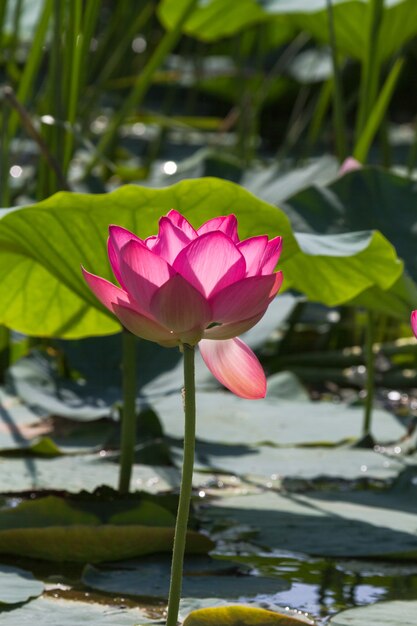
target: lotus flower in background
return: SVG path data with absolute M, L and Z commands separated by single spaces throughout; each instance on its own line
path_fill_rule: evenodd
M 240 241 L 237 230 L 237 220 L 234 215 L 212 218 L 196 230 L 179 212 L 172 210 L 159 220 L 159 233 L 144 240 L 120 226 L 109 226 L 108 254 L 111 267 L 120 287 L 83 269 L 84 278 L 92 291 L 102 304 L 115 314 L 123 326 L 137 336 L 167 347 L 198 344 L 204 361 L 209 369 L 220 382 L 238 396 L 253 399 L 264 397 L 266 392 L 266 379 L 260 363 L 250 348 L 236 336 L 252 328 L 263 316 L 282 284 L 282 272 L 273 273 L 283 244 L 280 237 L 269 240 L 265 234 Z
M 417 339 L 417 310 L 416 310 L 412 312 L 411 317 L 411 325 L 413 332 Z

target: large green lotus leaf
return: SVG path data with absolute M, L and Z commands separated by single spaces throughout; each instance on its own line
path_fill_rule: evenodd
M 212 0 L 207 3 L 200 3 L 184 26 L 184 32 L 190 35 L 206 41 L 211 41 L 236 34 L 243 29 L 266 20 L 267 16 L 264 10 L 256 0 L 243 0 L 238 3 L 228 0 Z M 158 7 L 158 17 L 166 28 L 172 28 L 187 3 L 187 0 L 163 0 Z M 292 33 L 292 29 L 286 28 L 281 40 L 284 41 Z
M 368 27 L 371 6 L 370 0 L 337 0 L 333 3 L 333 20 L 338 52 L 363 61 L 367 49 Z M 329 44 L 329 37 L 328 14 L 325 0 L 260 0 L 268 12 L 284 20 L 288 20 L 298 30 L 306 31 L 319 41 Z M 381 44 L 378 51 L 381 59 L 387 59 L 417 33 L 417 7 L 414 0 L 393 0 L 385 3 L 379 34 Z
M 184 26 L 184 30 L 187 34 L 200 39 L 212 41 L 219 38 L 236 34 L 243 29 L 259 23 L 274 24 L 274 30 L 280 33 L 282 42 L 286 41 L 298 31 L 305 31 L 320 42 L 329 43 L 328 15 L 325 0 L 247 0 L 237 6 L 234 0 L 213 0 L 206 2 L 201 1 Z M 370 6 L 369 0 L 333 0 L 333 19 L 338 52 L 362 60 L 366 52 Z M 414 0 L 394 0 L 385 3 L 384 12 L 380 29 L 380 38 L 381 44 L 379 54 L 382 59 L 387 59 L 417 33 L 417 7 Z M 160 4 L 158 10 L 159 17 L 165 27 L 171 28 L 178 19 L 186 0 L 163 0 Z
M 106 309 L 100 305 L 86 285 L 80 271 L 81 263 L 93 272 L 112 280 L 105 244 L 109 223 L 117 223 L 143 236 L 156 232 L 158 218 L 172 208 L 179 209 L 196 225 L 215 215 L 233 212 L 238 216 L 241 237 L 266 233 L 270 236 L 282 235 L 285 242 L 281 266 L 285 274 L 285 283 L 313 299 L 331 305 L 346 302 L 374 285 L 387 290 L 402 273 L 402 265 L 396 257 L 394 249 L 379 233 L 364 233 L 318 241 L 317 237 L 311 242 L 306 234 L 302 242 L 303 252 L 292 234 L 288 219 L 283 212 L 262 201 L 235 184 L 215 178 L 184 181 L 172 187 L 159 190 L 129 186 L 120 188 L 112 193 L 101 195 L 77 194 L 62 192 L 36 205 L 7 212 L 0 221 L 0 322 L 26 333 L 41 336 L 57 336 L 70 338 L 115 333 L 121 326 Z
M 264 609 L 255 607 L 250 607 L 239 605 L 218 607 L 195 610 L 188 615 L 184 622 L 184 626 L 240 626 L 244 624 L 248 626 L 298 626 L 313 623 L 309 620 L 300 618 L 296 618 L 284 613 L 279 613 Z
M 413 560 L 417 560 L 417 540 L 416 521 L 417 507 L 411 487 L 408 491 L 400 492 L 394 488 L 388 491 L 376 492 L 371 491 L 315 492 L 281 495 L 273 491 L 264 491 L 258 494 L 224 498 L 205 510 L 205 514 L 217 524 L 222 520 L 247 525 L 258 531 L 256 542 L 269 549 L 301 552 L 315 556 L 358 558 L 362 557 Z
M 6 612 L 0 612 L 0 623 L 9 626 L 31 626 L 35 623 L 45 626 L 78 626 L 84 623 L 94 626 L 131 626 L 135 625 L 157 623 L 158 620 L 150 619 L 147 613 L 139 608 L 129 608 L 115 604 L 111 605 L 54 598 L 39 598 L 28 604 Z
M 267 442 L 277 445 L 336 444 L 361 437 L 364 410 L 360 407 L 351 407 L 341 404 L 278 400 L 274 398 L 250 402 L 225 392 L 203 392 L 197 392 L 197 438 L 205 442 L 252 445 Z M 183 409 L 180 397 L 176 395 L 153 399 L 153 405 L 161 420 L 166 435 L 179 439 L 183 439 Z M 398 441 L 407 432 L 389 412 L 375 408 L 373 422 L 373 433 L 377 441 Z
M 219 443 L 207 443 L 197 442 L 195 467 L 200 470 L 207 470 L 214 472 L 230 473 L 244 477 L 256 477 L 257 481 L 267 484 L 279 480 L 293 479 L 305 481 L 335 479 L 356 481 L 363 478 L 381 480 L 392 480 L 403 470 L 404 465 L 401 459 L 389 458 L 372 450 L 343 448 L 277 448 L 269 446 L 226 445 Z M 182 457 L 182 452 L 174 449 L 173 454 L 179 466 Z
M 117 489 L 119 476 L 119 465 L 110 457 L 88 454 L 52 458 L 14 457 L 0 457 L 0 493 L 18 493 L 22 491 L 39 490 L 64 490 L 74 494 L 84 490 L 91 492 L 102 485 Z M 131 491 L 144 490 L 151 493 L 159 493 L 179 488 L 180 482 L 180 471 L 173 467 L 163 467 L 135 464 L 132 470 Z M 213 480 L 213 475 L 194 472 L 194 488 L 203 488 Z
M 415 209 L 417 201 L 417 189 L 414 181 L 376 168 L 363 168 L 349 173 L 333 182 L 327 187 L 312 186 L 296 194 L 286 201 L 285 208 L 295 231 L 322 234 L 334 234 L 372 229 L 380 231 L 394 246 L 399 257 L 403 259 L 407 270 L 412 278 L 417 282 L 417 217 Z
M 236 567 L 228 563 L 213 560 L 208 557 L 187 557 L 184 564 L 184 576 L 182 586 L 182 597 L 210 598 L 215 597 L 232 599 L 247 596 L 254 596 L 261 593 L 268 593 L 272 594 L 289 588 L 290 584 L 282 579 L 248 575 L 248 571 L 237 571 Z M 82 582 L 91 588 L 113 594 L 124 594 L 157 598 L 167 598 L 169 589 L 171 562 L 170 557 L 154 556 L 152 558 L 122 563 L 116 568 L 105 567 L 104 569 L 88 566 L 84 570 Z
M 380 602 L 367 606 L 359 607 L 343 611 L 330 619 L 329 625 L 336 626 L 415 626 L 416 622 L 417 606 L 417 601 L 391 601 L 387 602 Z
M 21 603 L 38 596 L 43 592 L 44 588 L 43 583 L 35 579 L 30 572 L 14 567 L 4 565 L 0 565 L 0 604 L 12 605 Z

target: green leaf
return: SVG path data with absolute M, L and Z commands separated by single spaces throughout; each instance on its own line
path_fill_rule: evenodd
M 171 187 L 159 190 L 129 186 L 120 188 L 112 193 L 101 195 L 76 194 L 61 192 L 36 205 L 7 212 L 0 221 L 0 322 L 22 332 L 39 336 L 77 337 L 111 334 L 120 330 L 120 325 L 96 299 L 86 285 L 80 271 L 81 263 L 90 271 L 112 280 L 112 276 L 106 252 L 107 231 L 109 223 L 117 223 L 145 237 L 157 231 L 158 218 L 172 208 L 179 209 L 195 226 L 216 215 L 234 212 L 239 220 L 240 237 L 245 237 L 266 233 L 271 237 L 280 234 L 284 239 L 284 252 L 280 266 L 284 270 L 286 287 L 291 286 L 311 298 L 330 305 L 346 302 L 374 285 L 384 289 L 389 288 L 402 272 L 402 266 L 396 257 L 395 251 L 379 233 L 351 235 L 346 242 L 342 237 L 321 242 L 321 246 L 304 236 L 301 249 L 291 230 L 288 219 L 282 211 L 258 199 L 237 185 L 217 179 L 186 180 Z
M 329 625 L 334 626 L 374 626 L 414 626 L 417 609 L 417 601 L 391 601 L 387 602 L 380 602 L 367 606 L 359 607 L 343 611 L 330 619 Z
M 197 37 L 205 41 L 211 41 L 236 34 L 244 28 L 265 20 L 266 14 L 255 0 L 241 0 L 238 4 L 229 0 L 211 0 L 209 3 L 200 4 L 186 23 L 184 29 L 185 34 Z M 171 29 L 177 20 L 182 10 L 186 0 L 164 0 L 158 4 L 158 16 L 165 28 Z
M 77 493 L 83 490 L 93 491 L 103 485 L 116 489 L 118 485 L 118 466 L 110 454 L 108 457 L 88 454 L 52 458 L 10 457 L 0 457 L 0 491 L 8 493 L 18 493 L 22 491 L 45 490 L 64 490 L 71 493 Z M 151 493 L 158 493 L 180 488 L 180 472 L 174 467 L 162 467 L 134 464 L 132 474 L 132 489 L 143 489 Z M 214 478 L 211 475 L 194 472 L 194 486 L 201 487 Z
M 21 603 L 38 596 L 43 592 L 44 588 L 43 583 L 35 579 L 30 572 L 14 567 L 4 565 L 0 565 L 0 604 L 12 605 Z
M 79 562 L 83 563 L 88 562 L 95 563 L 136 557 L 157 552 L 171 552 L 174 535 L 174 528 L 132 525 L 118 526 L 109 524 L 96 526 L 79 525 L 63 527 L 54 526 L 43 528 L 13 529 L 0 531 L 0 554 L 15 555 L 51 561 Z M 188 531 L 186 550 L 191 553 L 207 553 L 213 546 L 212 542 L 205 536 L 193 531 Z
M 408 320 L 411 309 L 417 307 L 417 221 L 415 209 L 417 198 L 417 193 L 414 182 L 406 178 L 374 168 L 364 168 L 349 173 L 326 187 L 310 187 L 298 193 L 285 202 L 285 209 L 295 230 L 307 233 L 333 234 L 374 229 L 379 231 L 393 244 L 399 257 L 404 260 L 407 273 L 394 282 L 389 290 L 381 290 L 375 285 L 355 296 L 354 302 Z M 398 219 L 398 207 L 401 207 L 401 219 Z
M 334 492 L 312 491 L 305 493 L 282 495 L 271 490 L 252 495 L 231 497 L 214 504 L 204 512 L 216 525 L 226 521 L 249 526 L 258 533 L 255 538 L 257 543 L 274 551 L 285 550 L 326 557 L 369 558 L 415 561 L 417 554 L 416 531 L 415 519 L 417 506 L 412 496 L 413 490 L 412 481 L 407 480 L 408 490 L 401 492 L 394 488 L 388 491 L 375 492 L 371 490 Z
M 193 611 L 188 615 L 183 623 L 183 626 L 240 626 L 244 624 L 248 626 L 299 626 L 303 624 L 313 624 L 310 620 L 292 617 L 289 615 L 259 608 L 235 605 L 223 607 L 205 608 Z
M 199 5 L 185 25 L 184 32 L 189 35 L 207 41 L 211 41 L 235 34 L 254 25 L 263 23 L 273 25 L 273 29 L 280 34 L 280 44 L 294 37 L 294 33 L 304 31 L 321 43 L 329 44 L 328 14 L 325 0 L 245 0 L 237 5 L 234 0 L 210 0 L 206 2 L 201 1 Z M 338 52 L 356 59 L 363 60 L 365 53 L 368 34 L 369 8 L 369 0 L 333 0 L 334 26 Z M 417 33 L 417 7 L 414 0 L 405 0 L 386 3 L 380 29 L 380 52 L 381 60 L 388 59 Z M 158 9 L 158 15 L 165 28 L 172 28 L 184 4 L 184 0 L 161 0 Z
M 249 572 L 249 568 L 239 568 L 229 562 L 194 556 L 186 558 L 184 564 L 184 574 L 182 588 L 182 596 L 199 598 L 203 597 L 236 598 L 243 596 L 254 596 L 261 593 L 276 593 L 287 589 L 291 586 L 285 581 L 276 577 L 252 576 Z M 169 556 L 153 556 L 152 558 L 126 562 L 117 564 L 113 568 L 107 566 L 103 569 L 90 566 L 86 566 L 83 573 L 82 582 L 89 587 L 115 595 L 126 594 L 133 596 L 144 596 L 154 598 L 168 598 L 171 564 Z
M 363 412 L 362 407 L 351 407 L 341 403 L 336 406 L 330 402 L 291 401 L 268 398 L 251 403 L 226 392 L 210 392 L 200 391 L 198 395 L 198 404 L 197 439 L 206 443 L 239 444 L 247 446 L 268 442 L 278 446 L 299 445 L 339 444 L 345 441 L 360 438 Z M 181 398 L 177 394 L 154 399 L 152 403 L 160 417 L 166 435 L 182 441 L 183 435 L 182 409 Z M 406 430 L 395 417 L 380 409 L 375 409 L 374 418 L 374 435 L 377 441 L 397 441 L 406 434 Z
M 103 497 L 82 496 L 68 500 L 51 496 L 23 502 L 15 508 L 0 510 L 0 553 L 17 555 L 54 561 L 93 562 L 124 559 L 156 552 L 171 552 L 174 532 L 175 514 L 157 501 L 167 502 L 171 508 L 174 503 L 166 497 L 144 495 L 140 497 L 118 498 L 116 494 L 111 493 L 109 498 Z M 190 530 L 187 536 L 187 550 L 191 553 L 206 553 L 212 546 L 212 542 L 206 537 Z
M 26 605 L 4 613 L 0 613 L 0 623 L 9 626 L 29 626 L 35 623 L 45 626 L 73 626 L 85 623 L 91 626 L 108 626 L 109 622 L 113 626 L 132 626 L 132 625 L 157 623 L 158 620 L 149 619 L 147 612 L 138 608 L 130 608 L 91 602 L 62 599 L 47 597 L 49 598 L 39 598 Z

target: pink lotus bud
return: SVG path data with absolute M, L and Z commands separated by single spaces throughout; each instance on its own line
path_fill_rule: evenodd
M 351 171 L 357 170 L 362 168 L 362 164 L 359 161 L 352 157 L 347 157 L 343 162 L 338 172 L 338 175 L 341 176 Z
M 172 210 L 160 220 L 158 234 L 143 240 L 120 226 L 109 226 L 108 254 L 111 267 L 120 287 L 83 269 L 84 278 L 92 291 L 102 304 L 115 314 L 123 326 L 137 336 L 167 347 L 198 344 L 203 358 L 208 368 L 219 381 L 238 396 L 254 399 L 264 397 L 266 392 L 266 380 L 262 367 L 253 352 L 237 336 L 253 327 L 262 317 L 282 284 L 282 272 L 274 272 L 282 247 L 281 236 L 270 240 L 266 235 L 252 237 L 242 241 L 238 238 L 236 217 L 232 215 L 211 219 L 196 230 L 179 212 Z
M 416 310 L 412 312 L 411 317 L 411 326 L 414 334 L 417 338 L 417 310 Z

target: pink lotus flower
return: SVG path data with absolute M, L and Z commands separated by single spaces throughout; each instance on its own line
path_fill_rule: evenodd
M 411 324 L 413 332 L 417 339 L 417 310 L 416 310 L 412 312 L 411 317 Z
M 112 269 L 120 287 L 83 269 L 84 277 L 90 288 L 103 305 L 115 314 L 123 326 L 137 336 L 167 347 L 199 344 L 202 356 L 208 368 L 220 382 L 238 396 L 251 399 L 263 398 L 266 393 L 266 380 L 262 367 L 251 349 L 237 336 L 253 327 L 261 318 L 282 284 L 282 272 L 273 273 L 281 251 L 282 241 L 279 236 L 269 241 L 267 236 L 256 236 L 240 242 L 237 231 L 237 220 L 235 216 L 217 217 L 208 221 L 197 230 L 177 211 L 173 210 L 159 220 L 159 234 L 143 240 L 120 226 L 109 226 L 108 255 Z

